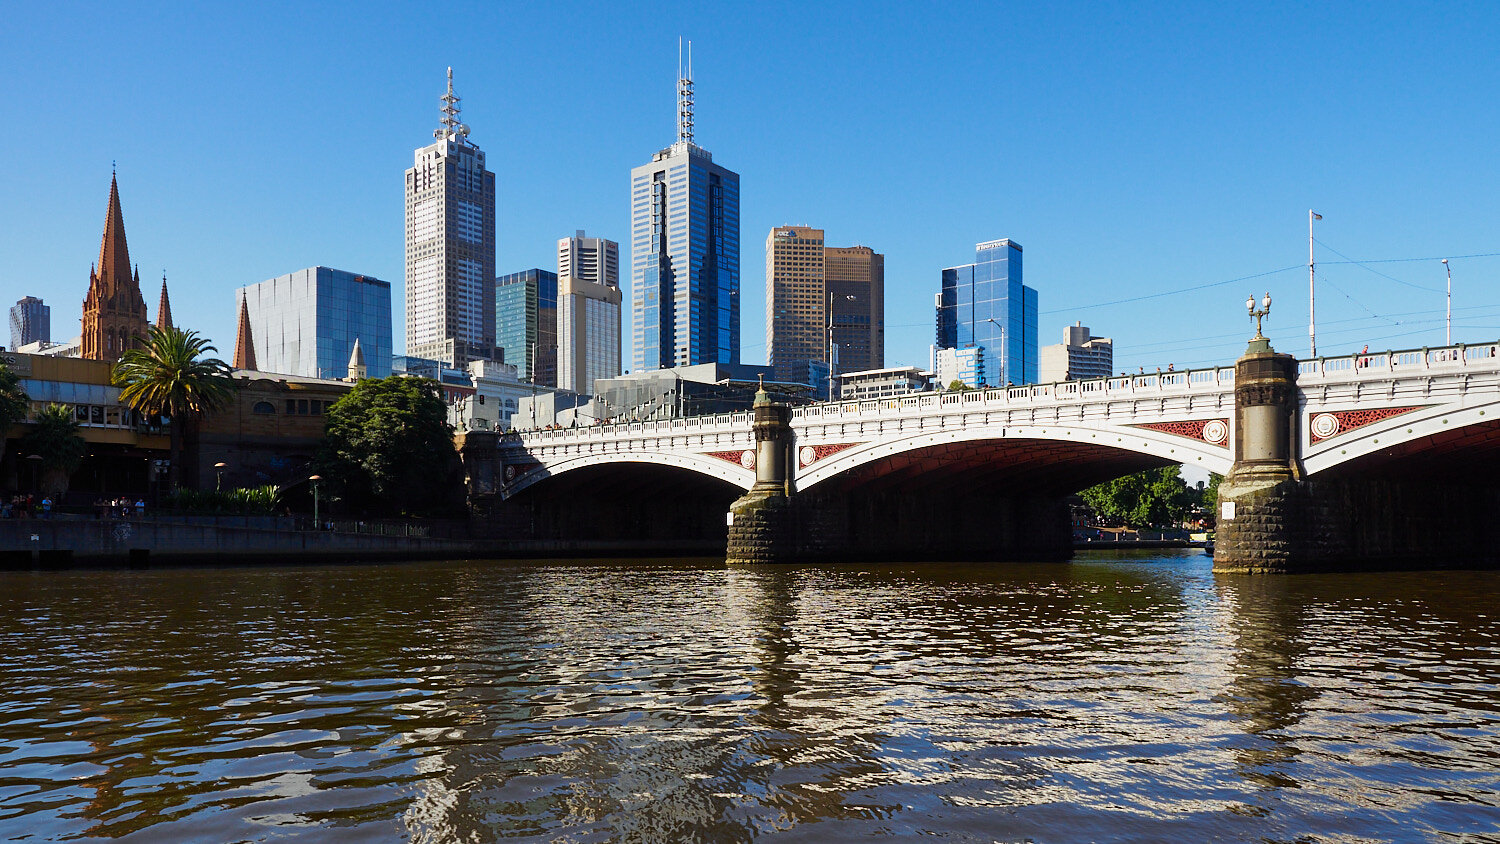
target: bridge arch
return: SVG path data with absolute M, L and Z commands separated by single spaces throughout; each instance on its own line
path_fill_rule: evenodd
M 1399 463 L 1409 469 L 1420 469 L 1423 463 L 1466 474 L 1470 470 L 1493 465 L 1500 456 L 1500 394 L 1489 393 L 1481 398 L 1476 397 L 1459 405 L 1407 403 L 1385 408 L 1349 410 L 1319 409 L 1309 411 L 1303 433 L 1303 467 L 1308 476 L 1336 475 L 1359 471 L 1379 470 L 1383 465 Z M 1377 417 L 1377 421 L 1357 425 L 1361 418 Z
M 742 492 L 749 489 L 755 482 L 754 470 L 718 457 L 688 452 L 651 450 L 645 451 L 588 453 L 555 458 L 522 473 L 503 487 L 501 498 L 508 499 L 544 481 L 566 474 L 582 470 L 623 467 L 624 472 L 643 465 L 670 467 L 720 481 Z
M 868 481 L 891 472 L 911 477 L 929 472 L 958 476 L 969 470 L 976 475 L 1027 477 L 1033 482 L 1045 484 L 1049 492 L 1068 493 L 1111 478 L 1152 467 L 1180 463 L 1218 474 L 1227 473 L 1233 461 L 1227 444 L 1232 441 L 1232 430 L 1226 433 L 1223 447 L 1178 435 L 1140 427 L 1048 424 L 1031 426 L 975 426 L 923 431 L 868 443 L 826 445 L 840 450 L 809 464 L 802 458 L 808 455 L 799 448 L 797 489 L 804 490 Z

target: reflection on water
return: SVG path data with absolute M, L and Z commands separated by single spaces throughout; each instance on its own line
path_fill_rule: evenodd
M 0 574 L 0 838 L 44 840 L 131 836 L 150 841 L 331 840 L 739 841 L 767 837 L 811 841 L 932 836 L 954 841 L 1197 841 L 1500 840 L 1500 633 L 1495 604 L 1500 575 L 1468 573 L 1216 579 L 1203 556 L 1087 557 L 1066 565 L 726 568 L 721 564 L 438 564 L 175 571 Z

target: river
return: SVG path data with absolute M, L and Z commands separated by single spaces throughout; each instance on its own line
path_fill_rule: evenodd
M 1500 841 L 1500 573 L 1447 572 L 1254 578 L 1215 576 L 1201 553 L 1090 553 L 1068 564 L 728 568 L 716 561 L 483 562 L 0 573 L 0 840 L 279 841 L 461 841 L 672 842 L 914 840 L 994 842 L 1171 841 Z

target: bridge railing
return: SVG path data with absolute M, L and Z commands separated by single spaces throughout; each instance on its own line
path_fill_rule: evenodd
M 1299 360 L 1298 365 L 1299 378 L 1315 379 L 1332 377 L 1341 378 L 1379 375 L 1383 377 L 1421 371 L 1451 371 L 1476 367 L 1495 369 L 1500 367 L 1500 343 L 1474 345 L 1466 344 L 1433 348 L 1358 353 L 1345 356 Z

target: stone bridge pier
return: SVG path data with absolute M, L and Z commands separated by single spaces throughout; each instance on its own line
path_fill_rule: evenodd
M 810 562 L 1065 560 L 1072 554 L 1070 518 L 1062 495 L 1038 495 L 1034 490 L 1008 493 L 940 482 L 916 487 L 910 481 L 885 483 L 855 476 L 842 485 L 824 483 L 811 490 L 794 493 L 790 473 L 795 445 L 787 407 L 772 404 L 763 393 L 758 393 L 752 417 L 756 448 L 756 483 L 730 507 L 726 559 L 731 564 Z
M 1494 567 L 1500 559 L 1495 517 L 1500 510 L 1500 488 L 1495 483 L 1494 433 L 1475 429 L 1465 439 L 1437 436 L 1309 475 L 1303 466 L 1302 446 L 1317 439 L 1316 433 L 1301 430 L 1306 393 L 1297 389 L 1298 362 L 1290 355 L 1276 353 L 1265 338 L 1257 336 L 1236 364 L 1234 462 L 1219 486 L 1214 570 L 1219 573 L 1274 574 L 1354 570 Z

